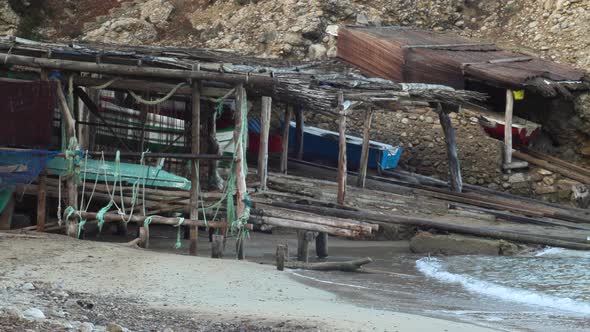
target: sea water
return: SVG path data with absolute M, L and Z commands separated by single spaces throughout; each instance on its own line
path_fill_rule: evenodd
M 495 256 L 467 256 L 427 257 L 410 255 L 390 258 L 376 258 L 375 263 L 368 267 L 375 273 L 354 274 L 334 272 L 291 271 L 297 278 L 304 282 L 333 291 L 360 305 L 380 309 L 407 312 L 467 322 L 506 331 L 590 331 L 590 252 L 585 252 L 550 248 L 529 255 L 509 257 Z

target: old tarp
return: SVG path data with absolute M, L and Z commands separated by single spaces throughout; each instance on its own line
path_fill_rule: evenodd
M 20 82 L 13 80 L 8 81 L 0 80 L 0 145 L 7 146 L 38 148 L 46 149 L 50 147 L 51 141 L 53 115 L 56 104 L 56 87 L 55 83 L 46 81 L 30 81 Z

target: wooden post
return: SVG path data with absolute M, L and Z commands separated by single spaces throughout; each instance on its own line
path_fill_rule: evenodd
M 15 206 L 15 201 L 14 194 L 11 193 L 10 197 L 8 202 L 4 208 L 4 210 L 0 211 L 0 230 L 10 230 Z
M 289 143 L 289 134 L 291 118 L 291 106 L 287 105 L 285 112 L 284 120 L 284 124 L 282 136 L 282 151 L 280 163 L 280 172 L 286 174 L 287 174 L 288 157 Z
M 343 97 L 343 93 L 339 91 L 338 96 L 338 113 L 340 114 L 339 129 L 339 149 L 338 172 L 338 184 L 337 201 L 339 205 L 344 205 L 346 192 L 347 172 L 347 162 L 346 139 L 346 111 L 343 107 L 344 98 Z
M 216 131 L 216 113 L 214 108 L 212 108 L 208 118 L 207 132 L 208 136 L 207 152 L 210 154 L 221 156 L 221 152 L 217 138 Z M 223 190 L 223 181 L 219 174 L 218 166 L 220 161 L 214 160 L 210 160 L 208 166 L 208 184 L 210 189 L 217 190 Z
M 436 112 L 439 114 L 439 120 L 441 124 L 445 137 L 449 168 L 450 176 L 450 186 L 452 191 L 457 192 L 462 192 L 462 181 L 460 163 L 458 156 L 457 146 L 455 132 L 450 118 L 447 112 L 439 102 Z
M 363 142 L 359 170 L 359 175 L 357 181 L 357 186 L 361 188 L 365 187 L 368 163 L 370 142 L 370 132 L 372 121 L 373 112 L 372 109 L 365 109 L 364 119 Z
M 297 258 L 299 261 L 308 262 L 309 258 L 309 246 L 310 236 L 311 232 L 304 230 L 299 230 L 297 231 L 298 239 Z
M 261 97 L 261 118 L 260 141 L 258 160 L 258 172 L 260 183 L 260 189 L 263 191 L 267 190 L 268 164 L 268 144 L 270 127 L 270 123 L 272 103 L 272 97 Z
M 316 237 L 315 242 L 316 240 L 316 254 L 318 258 L 323 258 L 328 257 L 328 234 L 324 232 L 320 232 Z
M 212 249 L 211 253 L 211 257 L 214 258 L 223 258 L 224 239 L 224 235 L 212 235 L 211 249 Z
M 504 136 L 505 134 L 504 143 L 504 164 L 509 167 L 512 162 L 512 122 L 513 116 L 514 98 L 513 91 L 507 88 L 506 93 L 506 98 L 505 121 L 505 127 Z
M 191 152 L 194 154 L 200 154 L 200 85 L 198 81 L 192 83 L 191 105 Z M 190 213 L 190 218 L 196 220 L 198 219 L 198 202 L 199 180 L 199 160 L 191 160 L 191 178 Z M 190 236 L 189 255 L 193 256 L 197 256 L 197 250 L 198 226 L 190 226 Z
M 300 106 L 295 110 L 296 124 L 296 158 L 303 161 L 304 147 L 304 118 L 303 111 Z
M 276 250 L 276 262 L 277 270 L 282 271 L 284 270 L 285 262 L 288 261 L 288 249 L 287 245 L 282 244 L 278 244 Z
M 244 200 L 247 188 L 246 187 L 246 174 L 244 174 L 244 148 L 241 137 L 242 130 L 245 130 L 243 120 L 244 115 L 247 110 L 243 104 L 246 97 L 243 85 L 239 85 L 236 89 L 235 126 L 234 135 L 235 149 L 235 165 L 234 165 L 236 181 L 236 217 L 239 218 L 245 213 L 246 208 Z M 237 257 L 241 260 L 245 258 L 244 247 L 244 238 L 240 235 L 236 244 Z
M 46 217 L 46 193 L 47 179 L 47 175 L 44 170 L 39 176 L 38 180 L 37 201 L 37 224 L 36 230 L 39 232 L 43 232 L 45 227 Z

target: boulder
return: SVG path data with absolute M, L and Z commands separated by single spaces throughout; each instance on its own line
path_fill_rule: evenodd
M 166 26 L 171 15 L 174 10 L 174 6 L 170 2 L 166 0 L 149 0 L 141 5 L 141 11 L 140 18 L 149 22 L 156 26 L 158 28 L 162 28 Z
M 105 22 L 98 28 L 90 31 L 85 34 L 84 40 L 106 43 L 137 45 L 149 43 L 155 41 L 157 36 L 157 32 L 153 24 L 141 19 L 124 17 Z
M 512 255 L 518 251 L 518 247 L 515 245 L 502 240 L 497 240 L 468 236 L 453 234 L 443 235 L 437 234 L 433 234 L 429 232 L 420 232 L 410 240 L 410 250 L 414 253 L 422 254 L 441 255 Z
M 327 50 L 325 46 L 321 44 L 314 44 L 309 47 L 308 52 L 308 56 L 309 60 L 318 60 L 322 59 L 326 56 L 327 52 Z
M 14 35 L 17 31 L 20 22 L 20 18 L 14 11 L 7 0 L 0 0 L 0 35 Z

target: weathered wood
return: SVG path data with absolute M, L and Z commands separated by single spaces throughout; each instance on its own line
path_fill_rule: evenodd
M 243 131 L 248 129 L 242 126 L 247 125 L 244 120 L 247 111 L 245 103 L 246 93 L 242 85 L 236 86 L 236 108 L 235 121 L 234 140 L 236 149 L 235 151 L 234 166 L 236 182 L 236 217 L 241 218 L 244 214 L 246 210 L 245 201 L 247 190 L 245 168 L 245 148 L 242 137 Z M 236 245 L 237 258 L 241 260 L 245 258 L 244 243 L 244 237 L 240 233 Z
M 298 240 L 297 255 L 297 259 L 300 261 L 305 262 L 307 263 L 309 259 L 309 252 L 310 232 L 302 230 L 298 230 L 300 231 L 297 231 Z
M 282 146 L 280 164 L 280 172 L 286 174 L 287 174 L 288 157 L 289 149 L 289 133 L 291 120 L 292 108 L 288 104 L 285 110 L 283 130 L 282 135 Z
M 129 215 L 121 215 L 114 212 L 104 213 L 104 221 L 110 223 L 117 223 L 126 220 L 132 223 L 143 225 L 144 222 L 149 216 L 133 215 L 130 219 Z M 191 226 L 215 228 L 220 228 L 229 227 L 225 221 L 209 221 L 189 219 L 185 219 L 182 225 L 185 226 Z M 158 224 L 174 226 L 178 226 L 179 221 L 179 217 L 169 217 L 151 216 L 151 224 Z M 97 213 L 93 212 L 87 212 L 79 211 L 82 218 L 88 220 L 93 220 L 97 219 Z M 243 226 L 246 229 L 252 229 L 251 223 Z
M 270 124 L 272 104 L 272 97 L 261 97 L 261 119 L 260 142 L 258 158 L 258 172 L 260 184 L 260 189 L 263 191 L 267 190 L 268 164 L 268 144 L 269 140 Z
M 507 88 L 506 93 L 506 102 L 505 115 L 504 148 L 504 164 L 508 165 L 512 163 L 512 124 L 513 116 L 514 98 L 513 91 Z
M 337 201 L 339 205 L 344 205 L 346 193 L 347 171 L 347 161 L 346 138 L 346 111 L 343 107 L 343 95 L 341 91 L 338 94 L 338 112 L 340 117 L 339 122 L 339 148 L 338 171 L 338 184 Z
M 319 232 L 316 236 L 315 240 L 316 244 L 315 248 L 316 250 L 316 254 L 318 258 L 325 258 L 329 256 L 328 238 L 328 234 L 323 232 Z
M 560 174 L 571 179 L 581 182 L 585 184 L 590 185 L 590 177 L 581 174 L 576 171 L 564 168 L 559 165 L 555 163 L 533 157 L 525 153 L 518 151 L 513 151 L 512 154 L 514 157 L 525 161 L 531 164 L 539 166 L 546 169 Z
M 224 240 L 224 236 L 222 235 L 212 235 L 211 250 L 211 257 L 214 258 L 223 258 Z
M 536 158 L 547 161 L 575 172 L 579 173 L 579 174 L 590 178 L 590 169 L 581 166 L 547 154 L 534 150 L 524 147 L 519 147 L 520 151 Z
M 47 194 L 46 196 L 47 188 L 47 175 L 44 170 L 38 177 L 37 202 L 37 224 L 36 230 L 39 232 L 43 232 L 45 227 L 47 211 L 46 210 Z
M 370 140 L 370 133 L 373 114 L 372 109 L 366 109 L 364 116 L 363 139 L 359 171 L 359 174 L 357 180 L 357 186 L 364 189 L 365 185 L 368 165 L 369 154 Z
M 139 239 L 138 243 L 139 247 L 144 248 L 149 248 L 149 228 L 147 227 L 141 226 L 139 229 Z
M 295 155 L 297 159 L 303 159 L 304 149 L 304 115 L 303 111 L 300 106 L 295 109 L 296 135 L 296 155 Z
M 288 253 L 288 249 L 287 245 L 282 244 L 278 244 L 276 250 L 276 262 L 277 270 L 282 271 L 284 270 L 285 263 L 287 262 L 289 258 Z
M 295 269 L 300 269 L 320 271 L 333 271 L 354 272 L 361 268 L 364 265 L 373 262 L 372 258 L 366 258 L 349 261 L 339 262 L 331 262 L 309 263 L 305 263 L 292 261 L 286 262 L 284 266 L 288 268 Z
M 220 148 L 219 143 L 217 139 L 217 128 L 216 124 L 217 118 L 217 113 L 213 108 L 209 114 L 207 125 L 207 139 L 208 137 L 207 146 L 207 153 L 221 157 L 222 157 L 222 152 Z M 208 164 L 208 184 L 210 189 L 215 190 L 223 190 L 223 180 L 219 174 L 219 162 L 216 160 L 211 160 Z
M 0 211 L 0 230 L 10 230 L 11 226 L 12 218 L 15 206 L 15 202 L 14 195 L 11 195 L 8 202 L 4 208 L 4 210 Z
M 458 156 L 457 145 L 455 131 L 452 125 L 452 123 L 447 111 L 438 103 L 437 111 L 442 128 L 444 133 L 447 153 L 450 177 L 450 189 L 455 192 L 462 192 L 462 186 L 463 186 L 461 174 L 460 163 Z
M 192 84 L 191 107 L 191 153 L 196 154 L 200 154 L 200 83 L 196 81 Z M 199 180 L 199 164 L 198 160 L 193 160 L 191 163 L 191 186 L 190 209 L 190 218 L 198 221 L 198 204 Z M 190 226 L 190 234 L 189 255 L 193 256 L 197 256 L 197 250 L 198 228 L 195 226 Z
M 66 127 L 66 134 L 67 138 L 76 137 L 75 130 L 75 121 L 69 107 L 65 96 L 63 92 L 61 82 L 58 80 L 56 80 L 57 84 L 57 89 L 56 89 L 61 112 L 62 118 Z
M 361 237 L 364 234 L 354 230 L 353 230 L 317 224 L 311 223 L 307 223 L 302 221 L 272 217 L 261 217 L 261 222 L 265 224 L 272 225 L 280 227 L 311 231 L 328 233 L 335 236 L 355 238 Z

